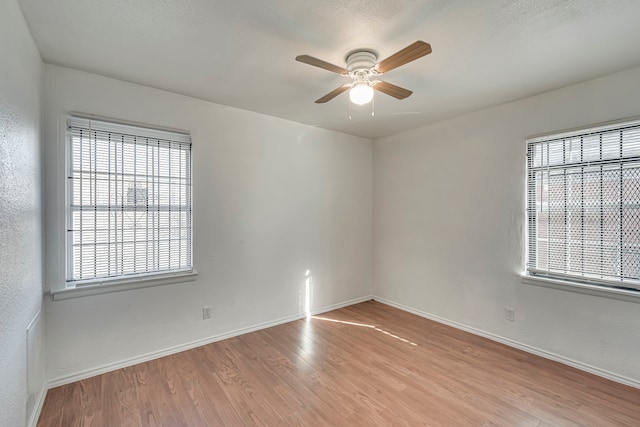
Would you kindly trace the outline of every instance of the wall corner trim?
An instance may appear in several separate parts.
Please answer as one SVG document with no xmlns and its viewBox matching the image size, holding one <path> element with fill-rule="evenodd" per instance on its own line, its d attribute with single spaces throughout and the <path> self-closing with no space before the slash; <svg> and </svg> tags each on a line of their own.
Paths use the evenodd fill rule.
<svg viewBox="0 0 640 427">
<path fill-rule="evenodd" d="M 31 414 L 30 414 L 26 425 L 29 427 L 36 427 L 39 420 L 40 414 L 42 410 L 46 395 L 49 387 L 44 383 L 37 397 L 34 408 Z"/>
</svg>

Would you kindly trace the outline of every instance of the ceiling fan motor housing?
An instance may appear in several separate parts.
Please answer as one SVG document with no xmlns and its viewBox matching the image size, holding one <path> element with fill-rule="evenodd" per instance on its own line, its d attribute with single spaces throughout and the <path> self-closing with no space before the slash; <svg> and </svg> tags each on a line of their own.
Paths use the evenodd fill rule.
<svg viewBox="0 0 640 427">
<path fill-rule="evenodd" d="M 352 74 L 356 74 L 363 71 L 368 72 L 373 68 L 377 60 L 377 56 L 374 52 L 366 50 L 360 50 L 352 52 L 348 55 L 346 59 L 347 65 L 347 70 Z"/>
</svg>

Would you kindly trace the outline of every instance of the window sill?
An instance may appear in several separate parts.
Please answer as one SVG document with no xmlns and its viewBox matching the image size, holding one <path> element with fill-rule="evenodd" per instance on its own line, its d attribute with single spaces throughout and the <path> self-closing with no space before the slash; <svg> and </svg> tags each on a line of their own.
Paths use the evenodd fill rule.
<svg viewBox="0 0 640 427">
<path fill-rule="evenodd" d="M 543 277 L 534 276 L 523 274 L 520 281 L 524 284 L 539 286 L 566 291 L 575 292 L 602 297 L 610 298 L 638 303 L 640 303 L 640 291 L 629 290 L 625 289 L 607 288 L 609 287 L 581 283 Z"/>
<path fill-rule="evenodd" d="M 126 279 L 95 284 L 72 287 L 50 291 L 53 301 L 89 296 L 131 290 L 157 286 L 174 284 L 186 282 L 195 281 L 198 274 L 196 270 L 188 272 L 131 279 Z"/>
</svg>

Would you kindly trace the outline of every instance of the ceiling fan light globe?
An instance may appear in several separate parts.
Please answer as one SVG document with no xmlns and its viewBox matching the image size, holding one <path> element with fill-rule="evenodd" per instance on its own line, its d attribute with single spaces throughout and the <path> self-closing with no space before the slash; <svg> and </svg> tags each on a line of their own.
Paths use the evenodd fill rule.
<svg viewBox="0 0 640 427">
<path fill-rule="evenodd" d="M 351 88 L 349 92 L 350 101 L 355 104 L 359 105 L 363 105 L 369 103 L 373 98 L 374 92 L 372 87 L 367 84 L 359 84 Z"/>
</svg>

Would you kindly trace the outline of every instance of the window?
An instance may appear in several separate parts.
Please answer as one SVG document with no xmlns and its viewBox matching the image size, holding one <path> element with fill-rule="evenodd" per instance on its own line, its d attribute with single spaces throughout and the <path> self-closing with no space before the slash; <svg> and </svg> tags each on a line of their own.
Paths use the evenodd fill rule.
<svg viewBox="0 0 640 427">
<path fill-rule="evenodd" d="M 189 134 L 158 130 L 75 117 L 67 119 L 68 166 L 67 183 L 67 255 L 66 278 L 68 286 L 114 281 L 118 279 L 136 279 L 192 271 L 192 230 L 191 143 Z"/>
<path fill-rule="evenodd" d="M 530 275 L 616 288 L 640 290 L 640 120 L 527 140 L 528 232 L 528 251 L 527 270 Z"/>
</svg>

